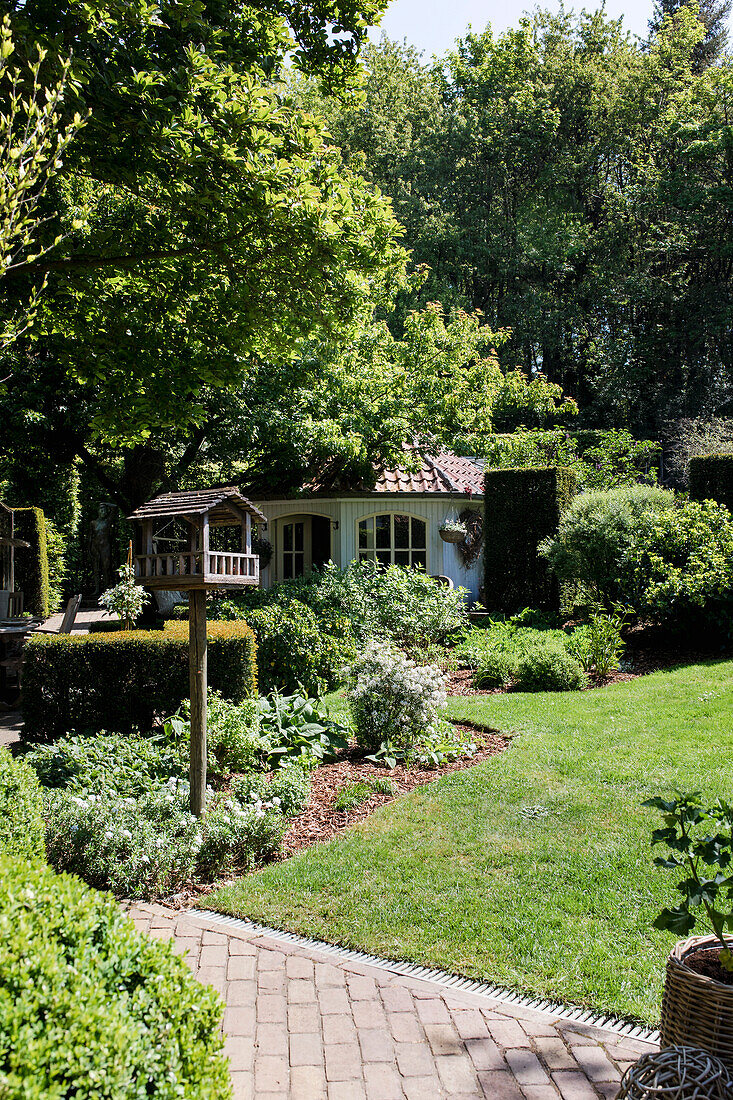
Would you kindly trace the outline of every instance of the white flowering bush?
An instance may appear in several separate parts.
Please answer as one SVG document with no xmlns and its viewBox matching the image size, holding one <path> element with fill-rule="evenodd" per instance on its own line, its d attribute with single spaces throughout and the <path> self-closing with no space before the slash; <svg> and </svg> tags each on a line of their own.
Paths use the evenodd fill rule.
<svg viewBox="0 0 733 1100">
<path fill-rule="evenodd" d="M 179 890 L 192 878 L 202 841 L 200 823 L 187 809 L 188 784 L 173 778 L 166 784 L 139 798 L 121 796 L 113 791 L 103 793 L 55 791 L 48 797 L 46 841 L 48 862 L 57 870 L 76 874 L 91 886 L 112 891 L 117 896 L 149 899 L 168 896 Z"/>
<path fill-rule="evenodd" d="M 48 795 L 46 844 L 48 862 L 57 870 L 76 874 L 90 885 L 113 892 L 116 896 L 149 900 L 172 895 L 194 879 L 211 879 L 234 868 L 248 870 L 270 857 L 279 845 L 286 823 L 276 800 L 255 799 L 245 807 L 232 798 L 208 792 L 209 810 L 200 820 L 188 811 L 189 785 L 183 780 L 174 778 L 137 798 L 110 791 L 104 793 L 55 791 Z"/>
<path fill-rule="evenodd" d="M 431 665 L 417 665 L 398 650 L 384 643 L 372 641 L 347 671 L 348 683 L 347 693 L 357 740 L 360 746 L 374 754 L 387 744 L 402 754 L 411 752 L 419 743 L 439 738 L 446 728 L 441 712 L 447 701 L 446 678 L 440 669 Z"/>
<path fill-rule="evenodd" d="M 99 604 L 111 613 L 115 613 L 119 616 L 124 630 L 130 630 L 141 613 L 145 604 L 150 598 L 143 588 L 136 583 L 134 567 L 129 560 L 117 571 L 120 578 L 118 584 L 102 593 L 99 599 Z"/>
<path fill-rule="evenodd" d="M 232 794 L 244 805 L 265 801 L 271 802 L 287 817 L 295 816 L 303 811 L 309 803 L 311 791 L 310 764 L 315 763 L 315 757 L 302 756 L 295 759 L 268 777 L 258 774 L 249 774 L 236 777 L 232 783 Z"/>
</svg>

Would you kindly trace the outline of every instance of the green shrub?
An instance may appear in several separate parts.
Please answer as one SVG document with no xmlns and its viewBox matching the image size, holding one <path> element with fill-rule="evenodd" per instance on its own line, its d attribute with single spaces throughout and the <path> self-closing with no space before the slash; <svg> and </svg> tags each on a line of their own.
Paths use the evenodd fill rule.
<svg viewBox="0 0 733 1100">
<path fill-rule="evenodd" d="M 567 643 L 568 650 L 578 661 L 585 672 L 593 672 L 598 679 L 605 679 L 612 672 L 619 668 L 621 656 L 625 647 L 621 634 L 624 618 L 623 613 L 609 614 L 597 613 L 592 615 L 588 623 L 574 630 Z"/>
<path fill-rule="evenodd" d="M 514 690 L 527 692 L 544 691 L 565 691 L 580 690 L 587 685 L 587 678 L 578 661 L 564 648 L 555 644 L 546 644 L 522 653 L 518 657 L 514 674 L 513 685 Z"/>
<path fill-rule="evenodd" d="M 286 822 L 276 802 L 245 806 L 235 799 L 208 791 L 206 814 L 199 820 L 188 812 L 189 786 L 185 780 L 171 779 L 167 784 L 155 786 L 136 798 L 123 796 L 113 791 L 53 792 L 48 798 L 46 844 L 49 863 L 57 870 L 75 873 L 91 886 L 112 891 L 116 896 L 149 900 L 172 896 L 193 880 L 208 880 L 233 869 L 247 872 L 271 856 L 278 847 Z"/>
<path fill-rule="evenodd" d="M 51 611 L 51 602 L 48 549 L 47 524 L 43 512 L 39 507 L 14 508 L 15 536 L 30 543 L 30 548 L 18 552 L 15 556 L 15 581 L 16 589 L 24 593 L 24 609 L 42 618 L 47 618 Z"/>
<path fill-rule="evenodd" d="M 576 483 L 574 475 L 568 470 L 553 467 L 498 470 L 488 470 L 485 479 L 485 530 L 491 532 L 484 549 L 485 583 L 484 603 L 489 610 L 510 613 L 526 606 L 553 610 L 559 607 L 559 589 L 538 551 L 541 541 L 556 532 L 563 512 L 568 508 L 575 492 Z"/>
<path fill-rule="evenodd" d="M 43 786 L 49 789 L 63 789 L 75 793 L 106 791 L 135 798 L 171 778 L 184 778 L 188 772 L 188 745 L 162 736 L 144 736 L 136 734 L 100 734 L 96 736 L 67 736 L 53 744 L 36 746 L 25 755 L 25 760 L 38 777 Z"/>
<path fill-rule="evenodd" d="M 477 688 L 487 690 L 498 688 L 508 688 L 512 681 L 516 665 L 516 654 L 498 650 L 484 654 L 477 665 L 472 682 Z"/>
<path fill-rule="evenodd" d="M 196 982 L 170 945 L 139 935 L 113 899 L 90 890 L 73 877 L 56 875 L 49 869 L 2 857 L 0 861 L 0 1095 L 27 1100 L 97 1100 L 102 1097 L 129 1100 L 150 1096 L 160 1100 L 229 1100 L 231 1087 L 220 1031 L 222 1007 L 213 990 Z"/>
<path fill-rule="evenodd" d="M 625 602 L 631 604 L 640 616 L 660 623 L 697 628 L 717 628 L 728 634 L 733 630 L 733 517 L 724 505 L 708 500 L 682 503 L 675 509 L 645 515 L 640 519 L 621 561 L 621 584 Z"/>
<path fill-rule="evenodd" d="M 644 516 L 668 512 L 676 505 L 672 492 L 649 486 L 635 486 L 612 490 L 585 493 L 575 499 L 563 515 L 556 535 L 544 541 L 540 549 L 553 573 L 562 581 L 577 587 L 579 600 L 612 608 L 615 604 L 631 602 L 621 580 L 620 572 L 622 559 L 630 546 L 636 529 Z"/>
<path fill-rule="evenodd" d="M 577 479 L 579 490 L 608 489 L 656 480 L 653 467 L 661 451 L 659 444 L 649 440 L 637 440 L 626 429 L 582 429 L 574 431 L 564 429 L 528 430 L 493 436 L 485 453 L 488 463 L 491 467 L 512 468 L 555 466 L 571 470 Z"/>
<path fill-rule="evenodd" d="M 23 675 L 23 707 L 27 740 L 52 740 L 70 731 L 100 730 L 129 732 L 136 727 L 146 732 L 162 717 L 174 713 L 189 693 L 188 626 L 182 623 L 167 623 L 165 631 L 134 631 L 105 634 L 35 635 L 26 642 Z M 256 691 L 256 645 L 253 633 L 245 623 L 213 623 L 208 623 L 208 665 L 210 686 L 228 698 L 239 702 Z"/>
<path fill-rule="evenodd" d="M 332 687 L 338 682 L 340 670 L 355 654 L 355 641 L 348 620 L 330 621 L 326 631 L 323 619 L 319 619 L 309 607 L 297 600 L 284 604 L 275 604 L 246 612 L 246 621 L 254 631 L 257 639 L 259 680 L 262 691 L 267 692 L 274 690 L 294 691 L 300 686 L 313 693 L 319 693 Z"/>
<path fill-rule="evenodd" d="M 709 499 L 725 505 L 733 515 L 733 454 L 712 454 L 691 458 L 689 464 L 690 498 L 698 501 Z"/>
<path fill-rule="evenodd" d="M 0 855 L 7 855 L 26 860 L 43 859 L 45 853 L 44 838 L 43 802 L 41 789 L 34 771 L 23 760 L 14 760 L 5 747 L 0 749 Z"/>
<path fill-rule="evenodd" d="M 369 561 L 353 561 L 343 569 L 331 563 L 307 576 L 286 581 L 267 590 L 254 590 L 214 605 L 232 614 L 243 615 L 250 621 L 249 610 L 276 605 L 287 607 L 295 601 L 310 608 L 314 612 L 320 632 L 336 638 L 355 638 L 362 642 L 370 638 L 387 638 L 400 645 L 422 646 L 443 641 L 467 622 L 466 592 L 462 589 L 451 589 L 436 583 L 423 572 L 394 565 L 384 569 Z"/>
<path fill-rule="evenodd" d="M 212 778 L 226 776 L 234 772 L 258 771 L 264 769 L 270 746 L 269 738 L 261 730 L 262 725 L 257 697 L 252 696 L 237 703 L 230 702 L 214 691 L 209 691 L 207 699 L 207 773 Z M 185 700 L 180 713 L 165 723 L 164 730 L 167 736 L 175 740 L 179 745 L 181 759 L 188 759 L 190 739 L 189 703 Z"/>
</svg>

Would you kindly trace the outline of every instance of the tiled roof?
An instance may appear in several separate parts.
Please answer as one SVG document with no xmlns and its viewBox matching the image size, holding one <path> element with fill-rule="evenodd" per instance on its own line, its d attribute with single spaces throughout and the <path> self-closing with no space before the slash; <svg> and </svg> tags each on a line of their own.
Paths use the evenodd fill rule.
<svg viewBox="0 0 733 1100">
<path fill-rule="evenodd" d="M 227 511 L 226 505 L 229 500 L 242 511 L 248 512 L 257 518 L 264 520 L 264 516 L 240 491 L 235 485 L 217 488 L 161 494 L 140 507 L 130 515 L 128 519 L 172 518 L 177 515 L 200 515 L 206 513 L 214 513 L 213 519 L 225 519 Z"/>
<path fill-rule="evenodd" d="M 392 470 L 379 470 L 374 492 L 382 493 L 414 492 L 419 493 L 453 493 L 479 495 L 483 493 L 483 483 L 484 471 L 475 461 L 444 451 L 434 455 L 423 455 L 420 470 L 410 472 L 400 468 Z"/>
</svg>

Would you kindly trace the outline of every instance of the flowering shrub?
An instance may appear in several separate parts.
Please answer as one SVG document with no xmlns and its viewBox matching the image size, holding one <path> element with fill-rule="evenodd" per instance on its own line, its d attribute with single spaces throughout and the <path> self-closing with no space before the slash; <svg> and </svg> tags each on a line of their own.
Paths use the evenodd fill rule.
<svg viewBox="0 0 733 1100">
<path fill-rule="evenodd" d="M 444 724 L 439 715 L 447 700 L 445 676 L 434 666 L 418 666 L 399 651 L 384 643 L 371 642 L 349 669 L 348 695 L 358 744 L 371 752 L 377 752 L 386 742 L 402 751 L 412 750 L 417 743 L 440 733 Z"/>
<path fill-rule="evenodd" d="M 273 798 L 267 801 L 257 798 L 247 805 L 242 805 L 238 799 L 224 796 L 216 796 L 212 800 L 205 816 L 201 821 L 201 845 L 197 855 L 196 870 L 200 877 L 213 878 L 222 873 L 234 869 L 245 871 L 253 868 L 272 856 L 279 846 L 286 824 L 277 799 Z"/>
<path fill-rule="evenodd" d="M 130 560 L 117 571 L 120 579 L 117 585 L 103 592 L 99 599 L 100 606 L 104 607 L 111 613 L 115 613 L 119 616 L 124 630 L 129 630 L 140 615 L 145 604 L 150 598 L 143 588 L 136 583 L 134 567 Z"/>
<path fill-rule="evenodd" d="M 295 816 L 307 807 L 310 796 L 311 785 L 308 767 L 305 762 L 308 758 L 300 757 L 286 765 L 269 777 L 253 774 L 236 777 L 232 784 L 232 793 L 243 805 L 270 802 L 286 817 Z"/>
<path fill-rule="evenodd" d="M 198 820 L 186 809 L 187 783 L 174 779 L 164 787 L 137 798 L 121 796 L 113 792 L 76 794 L 63 791 L 55 793 L 48 798 L 46 841 L 48 862 L 57 870 L 75 873 L 90 885 L 102 889 L 108 889 L 118 896 L 149 899 L 174 894 L 192 877 L 202 840 Z"/>
<path fill-rule="evenodd" d="M 56 791 L 48 798 L 46 843 L 49 863 L 57 870 L 75 873 L 90 885 L 111 891 L 118 896 L 150 899 L 172 895 L 193 878 L 212 878 L 234 867 L 247 871 L 272 855 L 280 842 L 286 822 L 276 802 L 257 799 L 246 807 L 233 798 L 208 793 L 209 809 L 201 820 L 188 811 L 189 786 L 185 780 L 175 779 L 137 798 L 110 793 Z"/>
</svg>

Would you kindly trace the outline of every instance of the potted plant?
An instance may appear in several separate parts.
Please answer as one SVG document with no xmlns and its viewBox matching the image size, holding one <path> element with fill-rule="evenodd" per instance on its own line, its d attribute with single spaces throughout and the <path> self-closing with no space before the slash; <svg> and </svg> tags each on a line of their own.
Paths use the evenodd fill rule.
<svg viewBox="0 0 733 1100">
<path fill-rule="evenodd" d="M 445 519 L 439 528 L 440 537 L 446 542 L 451 543 L 460 543 L 465 539 L 467 532 L 467 527 L 461 520 L 453 519 Z"/>
<path fill-rule="evenodd" d="M 733 938 L 725 936 L 726 929 L 733 930 L 733 807 L 719 799 L 711 808 L 704 805 L 698 794 L 683 794 L 674 799 L 652 798 L 643 804 L 660 810 L 665 826 L 653 832 L 652 844 L 663 843 L 670 853 L 655 859 L 656 866 L 680 870 L 683 876 L 677 887 L 683 899 L 677 907 L 663 909 L 654 923 L 655 927 L 686 935 L 694 929 L 700 915 L 705 915 L 713 933 L 684 939 L 676 944 L 667 961 L 660 1025 L 661 1046 L 681 1045 L 703 1048 L 733 1069 Z"/>
</svg>

